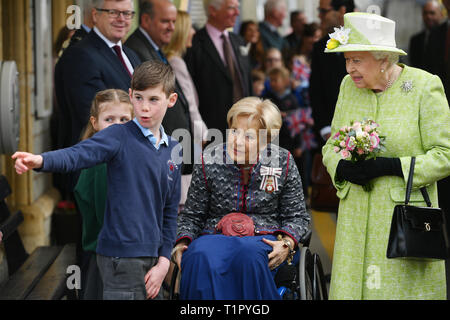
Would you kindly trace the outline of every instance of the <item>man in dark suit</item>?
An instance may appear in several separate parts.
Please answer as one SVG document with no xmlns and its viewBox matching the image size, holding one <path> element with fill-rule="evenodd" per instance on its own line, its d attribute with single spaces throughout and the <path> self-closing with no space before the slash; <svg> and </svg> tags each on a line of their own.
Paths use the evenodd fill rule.
<svg viewBox="0 0 450 320">
<path fill-rule="evenodd" d="M 427 59 L 425 50 L 428 43 L 429 38 L 431 31 L 431 29 L 439 25 L 442 19 L 442 5 L 438 1 L 434 0 L 430 0 L 423 5 L 422 10 L 422 15 L 425 27 L 425 29 L 419 33 L 412 36 L 410 41 L 409 50 L 409 64 L 410 66 L 423 69 L 425 65 L 425 60 Z"/>
<path fill-rule="evenodd" d="M 307 21 L 307 19 L 303 11 L 296 10 L 290 13 L 290 24 L 293 31 L 283 39 L 285 39 L 285 45 L 283 53 L 286 61 L 291 58 L 300 47 L 303 33 L 304 27 Z"/>
<path fill-rule="evenodd" d="M 331 128 L 330 128 L 339 92 L 341 81 L 347 73 L 343 54 L 334 54 L 332 55 L 324 53 L 327 41 L 329 40 L 328 34 L 334 32 L 333 28 L 343 25 L 343 15 L 347 12 L 352 12 L 354 8 L 353 0 L 321 0 L 319 4 L 319 16 L 321 19 L 321 27 L 324 31 L 325 36 L 314 45 L 312 56 L 310 83 L 309 91 L 312 110 L 312 114 L 315 123 L 314 128 L 316 136 L 321 136 L 325 139 L 329 136 Z M 322 139 L 322 145 L 327 141 Z"/>
<path fill-rule="evenodd" d="M 102 8 L 93 9 L 92 13 L 95 26 L 85 38 L 66 50 L 55 67 L 55 90 L 57 102 L 61 115 L 62 131 L 59 135 L 58 148 L 64 148 L 75 144 L 80 140 L 80 136 L 89 119 L 92 100 L 99 91 L 112 88 L 117 88 L 128 91 L 130 87 L 131 77 L 135 67 L 140 64 L 140 60 L 134 52 L 122 45 L 121 40 L 129 31 L 134 14 L 133 1 L 129 0 L 117 1 L 105 0 Z"/>
<path fill-rule="evenodd" d="M 424 62 L 424 69 L 429 72 L 438 75 L 441 79 L 444 85 L 447 97 L 448 100 L 450 96 L 450 20 L 447 18 L 443 23 L 436 27 L 431 31 L 426 51 L 426 58 Z M 443 0 L 443 4 L 450 11 L 450 0 Z"/>
<path fill-rule="evenodd" d="M 426 51 L 425 70 L 439 76 L 443 83 L 448 101 L 450 100 L 450 18 L 447 17 L 446 21 L 432 30 Z M 450 177 L 438 181 L 438 191 L 439 205 L 448 216 L 450 213 Z M 447 287 L 447 298 L 450 299 L 450 261 L 448 258 L 446 261 Z M 442 2 L 449 14 L 450 12 L 450 0 L 443 0 Z"/>
<path fill-rule="evenodd" d="M 259 23 L 259 29 L 262 43 L 265 51 L 273 47 L 279 49 L 282 53 L 286 46 L 285 40 L 282 35 L 278 32 L 278 28 L 281 27 L 286 16 L 287 12 L 287 8 L 286 4 L 284 0 L 267 0 L 264 6 L 264 21 Z"/>
<path fill-rule="evenodd" d="M 239 14 L 239 0 L 210 1 L 204 2 L 208 18 L 206 26 L 198 31 L 193 38 L 192 46 L 185 55 L 185 60 L 197 90 L 199 98 L 199 111 L 210 133 L 215 129 L 221 130 L 224 139 L 227 126 L 227 112 L 235 102 L 242 98 L 252 94 L 251 72 L 249 59 L 244 40 L 239 36 L 226 30 L 234 26 L 236 18 Z"/>
</svg>

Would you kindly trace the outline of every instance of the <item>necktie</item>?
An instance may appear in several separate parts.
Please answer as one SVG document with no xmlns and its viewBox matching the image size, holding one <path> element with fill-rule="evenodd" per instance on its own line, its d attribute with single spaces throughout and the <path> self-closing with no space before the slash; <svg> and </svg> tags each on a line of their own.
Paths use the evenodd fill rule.
<svg viewBox="0 0 450 320">
<path fill-rule="evenodd" d="M 168 62 L 165 56 L 161 50 L 159 49 L 158 48 L 157 52 L 163 62 L 164 62 L 167 66 Z"/>
<path fill-rule="evenodd" d="M 132 74 L 128 68 L 123 58 L 123 57 L 120 46 L 117 45 L 112 47 L 116 53 L 118 57 L 125 69 L 129 75 L 131 78 L 132 76 Z"/>
<path fill-rule="evenodd" d="M 232 49 L 228 39 L 222 33 L 223 47 L 224 55 L 227 66 L 230 72 L 231 77 L 233 82 L 233 103 L 243 98 L 243 92 L 241 83 L 240 74 L 233 59 Z"/>
</svg>

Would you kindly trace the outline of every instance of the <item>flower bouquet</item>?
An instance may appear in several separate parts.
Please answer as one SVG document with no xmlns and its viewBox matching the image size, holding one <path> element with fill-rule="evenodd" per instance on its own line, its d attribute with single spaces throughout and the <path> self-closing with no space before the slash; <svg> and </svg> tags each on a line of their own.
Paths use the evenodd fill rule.
<svg viewBox="0 0 450 320">
<path fill-rule="evenodd" d="M 365 119 L 362 121 L 352 121 L 349 126 L 342 127 L 333 137 L 334 151 L 340 154 L 343 159 L 347 159 L 353 162 L 363 161 L 372 158 L 376 158 L 377 154 L 386 150 L 384 146 L 385 137 L 380 135 L 379 129 L 379 124 L 369 119 Z M 369 191 L 373 188 L 370 183 L 362 187 L 365 191 Z"/>
</svg>

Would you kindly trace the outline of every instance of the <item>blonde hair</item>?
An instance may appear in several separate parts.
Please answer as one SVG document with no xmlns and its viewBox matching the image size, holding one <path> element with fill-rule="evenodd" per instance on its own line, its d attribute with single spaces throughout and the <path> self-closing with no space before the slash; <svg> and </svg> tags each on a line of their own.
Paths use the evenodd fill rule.
<svg viewBox="0 0 450 320">
<path fill-rule="evenodd" d="M 263 129 L 267 130 L 267 136 L 268 142 L 272 141 L 277 136 L 282 124 L 282 120 L 280 112 L 277 106 L 273 102 L 256 97 L 247 97 L 236 102 L 229 111 L 227 115 L 227 122 L 229 127 L 232 126 L 234 119 L 240 116 L 247 116 L 249 122 L 256 120 L 261 124 L 259 129 Z"/>
<path fill-rule="evenodd" d="M 189 36 L 192 25 L 191 18 L 187 12 L 183 11 L 177 11 L 177 16 L 175 24 L 175 29 L 172 36 L 169 44 L 164 48 L 164 52 L 169 60 L 173 56 L 177 55 L 181 56 L 185 53 L 187 40 Z"/>
<path fill-rule="evenodd" d="M 132 118 L 134 117 L 134 113 L 132 104 L 129 95 L 125 91 L 118 89 L 108 89 L 97 93 L 91 105 L 90 113 L 90 117 L 93 117 L 98 120 L 99 114 L 103 111 L 102 104 L 107 103 L 125 103 L 130 105 L 130 113 Z M 97 132 L 92 125 L 91 121 L 89 121 L 85 128 L 81 136 L 81 140 L 85 140 L 93 136 Z"/>
</svg>

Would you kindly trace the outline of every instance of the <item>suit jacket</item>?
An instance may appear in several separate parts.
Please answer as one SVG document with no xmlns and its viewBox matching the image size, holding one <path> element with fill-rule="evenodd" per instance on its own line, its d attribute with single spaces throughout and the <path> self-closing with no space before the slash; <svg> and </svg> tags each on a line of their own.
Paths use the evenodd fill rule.
<svg viewBox="0 0 450 320">
<path fill-rule="evenodd" d="M 176 103 L 173 107 L 168 109 L 162 123 L 165 131 L 168 135 L 172 135 L 176 129 L 184 129 L 188 131 L 192 137 L 191 142 L 191 151 L 193 146 L 193 138 L 192 127 L 189 110 L 189 104 L 177 80 L 175 90 L 178 95 L 178 99 Z M 162 60 L 152 45 L 139 28 L 126 40 L 125 45 L 134 50 L 142 61 Z M 192 171 L 192 166 L 193 165 L 188 165 L 189 161 L 185 161 L 185 165 L 183 167 L 183 174 L 190 174 Z M 193 163 L 191 158 L 191 164 Z M 192 156 L 193 152 L 191 152 Z"/>
<path fill-rule="evenodd" d="M 76 31 L 71 38 L 69 46 L 71 46 L 81 41 L 84 37 L 88 35 L 88 32 L 82 27 Z"/>
<path fill-rule="evenodd" d="M 92 100 L 99 91 L 112 88 L 121 89 L 127 92 L 130 88 L 131 78 L 113 50 L 92 30 L 85 38 L 67 49 L 56 65 L 55 70 L 55 89 L 59 110 L 61 113 L 63 130 L 59 140 L 59 147 L 67 147 L 77 143 L 80 138 L 80 134 L 88 122 Z M 136 54 L 130 49 L 123 45 L 123 50 L 134 68 L 140 64 L 140 60 Z"/>
<path fill-rule="evenodd" d="M 343 78 L 347 74 L 344 57 L 342 53 L 323 53 L 329 37 L 328 35 L 320 40 L 314 45 L 312 57 L 310 83 L 309 91 L 312 110 L 312 115 L 314 119 L 315 123 L 314 127 L 316 136 L 320 137 L 320 131 L 323 127 L 330 126 L 333 116 L 339 92 L 340 85 Z"/>
<path fill-rule="evenodd" d="M 199 99 L 199 111 L 205 123 L 209 129 L 219 129 L 224 135 L 227 128 L 227 114 L 233 103 L 233 85 L 231 76 L 229 70 L 224 64 L 212 41 L 209 36 L 205 27 L 195 33 L 192 46 L 186 53 L 185 60 L 189 71 L 196 87 Z M 243 55 L 240 49 L 241 46 L 245 46 L 244 40 L 239 36 L 230 32 L 229 39 L 235 55 L 241 76 L 243 87 L 243 93 L 244 97 L 252 95 L 251 71 L 250 64 L 248 55 Z"/>
<path fill-rule="evenodd" d="M 423 31 L 411 37 L 409 47 L 409 58 L 410 66 L 423 69 L 425 64 L 425 44 L 426 30 L 423 30 Z"/>
<path fill-rule="evenodd" d="M 409 42 L 409 62 L 410 66 L 415 68 L 424 69 L 427 60 L 425 42 L 426 36 L 426 32 L 432 32 L 430 31 L 424 30 L 418 33 L 411 37 L 411 39 Z M 428 35 L 429 40 L 430 35 Z"/>
<path fill-rule="evenodd" d="M 445 51 L 446 39 L 448 24 L 446 20 L 445 22 L 440 25 L 432 30 L 431 32 L 426 50 L 426 54 L 427 58 L 424 67 L 425 70 L 429 72 L 439 76 L 443 82 L 447 97 L 449 97 L 450 91 L 450 77 L 449 72 L 445 63 Z"/>
<path fill-rule="evenodd" d="M 273 47 L 277 48 L 281 51 L 283 51 L 286 46 L 285 44 L 285 40 L 277 31 L 273 31 L 269 28 L 265 22 L 260 22 L 259 24 L 259 28 L 260 34 L 264 49 L 267 51 L 268 49 Z"/>
<path fill-rule="evenodd" d="M 112 49 L 92 30 L 89 34 L 75 44 L 71 45 L 66 49 L 56 65 L 54 77 L 55 83 L 55 93 L 57 104 L 57 114 L 58 121 L 56 148 L 64 148 L 76 144 L 80 139 L 82 131 L 88 123 L 92 101 L 98 92 L 107 89 L 121 89 L 128 92 L 131 82 L 131 78 Z M 65 174 L 53 174 L 54 185 L 61 191 L 63 198 L 69 197 L 77 181 L 79 172 Z M 133 51 L 123 46 L 123 50 L 134 68 L 140 64 L 140 60 Z"/>
</svg>

